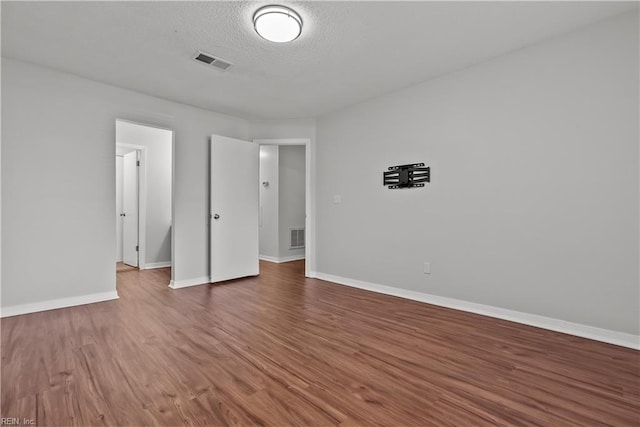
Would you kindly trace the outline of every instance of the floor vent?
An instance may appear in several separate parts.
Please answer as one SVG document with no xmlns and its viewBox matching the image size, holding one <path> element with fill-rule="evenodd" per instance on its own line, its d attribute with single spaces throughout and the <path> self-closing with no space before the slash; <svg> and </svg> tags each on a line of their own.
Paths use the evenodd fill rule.
<svg viewBox="0 0 640 427">
<path fill-rule="evenodd" d="M 220 58 L 215 57 L 207 53 L 200 51 L 199 50 L 193 58 L 196 61 L 204 64 L 209 65 L 224 71 L 228 70 L 233 64 L 227 61 Z"/>
<path fill-rule="evenodd" d="M 302 227 L 298 228 L 290 228 L 290 249 L 296 249 L 305 247 L 305 229 Z"/>
</svg>

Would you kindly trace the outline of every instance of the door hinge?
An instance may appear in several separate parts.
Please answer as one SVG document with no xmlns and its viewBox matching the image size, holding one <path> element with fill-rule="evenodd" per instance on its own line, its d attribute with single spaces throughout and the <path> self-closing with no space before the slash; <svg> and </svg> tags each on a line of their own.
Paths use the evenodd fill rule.
<svg viewBox="0 0 640 427">
<path fill-rule="evenodd" d="M 134 250 L 139 251 L 139 247 L 140 246 L 136 245 L 136 249 Z"/>
<path fill-rule="evenodd" d="M 136 162 L 136 166 L 140 167 L 138 166 L 140 166 L 140 162 L 138 159 Z"/>
</svg>

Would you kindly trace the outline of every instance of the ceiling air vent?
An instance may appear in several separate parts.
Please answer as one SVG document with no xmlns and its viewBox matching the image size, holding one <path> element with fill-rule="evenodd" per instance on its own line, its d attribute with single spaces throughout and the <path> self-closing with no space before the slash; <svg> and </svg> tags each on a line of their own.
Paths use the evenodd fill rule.
<svg viewBox="0 0 640 427">
<path fill-rule="evenodd" d="M 195 60 L 204 64 L 212 66 L 224 71 L 228 70 L 232 65 L 232 64 L 220 58 L 215 57 L 207 53 L 200 51 L 198 51 L 194 57 L 194 61 Z"/>
</svg>

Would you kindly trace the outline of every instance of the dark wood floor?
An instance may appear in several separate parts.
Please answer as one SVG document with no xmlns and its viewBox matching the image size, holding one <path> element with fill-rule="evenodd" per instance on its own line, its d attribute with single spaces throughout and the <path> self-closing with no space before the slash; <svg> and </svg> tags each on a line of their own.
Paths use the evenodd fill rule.
<svg viewBox="0 0 640 427">
<path fill-rule="evenodd" d="M 130 271 L 137 270 L 137 267 L 133 267 L 123 263 L 124 262 L 117 262 L 116 265 L 116 271 L 117 273 Z"/>
<path fill-rule="evenodd" d="M 119 300 L 3 319 L 1 325 L 1 416 L 36 419 L 39 425 L 178 426 L 182 425 L 411 426 L 530 425 L 547 426 L 640 425 L 640 355 L 636 351 L 499 320 L 303 278 L 303 262 L 280 264 L 263 263 L 261 277 L 176 290 L 168 289 L 169 269 L 118 273 Z"/>
</svg>

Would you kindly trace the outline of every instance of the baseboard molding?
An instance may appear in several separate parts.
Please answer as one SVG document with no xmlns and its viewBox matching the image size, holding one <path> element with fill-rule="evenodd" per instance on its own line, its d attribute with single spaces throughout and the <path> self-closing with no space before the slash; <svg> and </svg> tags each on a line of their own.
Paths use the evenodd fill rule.
<svg viewBox="0 0 640 427">
<path fill-rule="evenodd" d="M 171 280 L 169 286 L 169 287 L 173 289 L 177 289 L 194 286 L 206 284 L 210 283 L 209 276 L 203 277 L 190 279 L 178 280 Z"/>
<path fill-rule="evenodd" d="M 281 257 L 280 259 L 280 263 L 290 262 L 292 261 L 303 260 L 305 259 L 305 255 L 303 254 L 299 255 L 293 255 L 285 257 Z"/>
<path fill-rule="evenodd" d="M 286 257 L 273 257 L 264 255 L 260 255 L 258 259 L 262 260 L 275 263 L 283 263 L 293 261 L 306 259 L 304 254 L 301 255 L 294 255 Z"/>
<path fill-rule="evenodd" d="M 164 268 L 171 267 L 171 261 L 166 261 L 164 262 L 148 263 L 143 266 L 145 267 L 140 269 L 142 270 Z"/>
<path fill-rule="evenodd" d="M 0 309 L 0 318 L 8 317 L 38 312 L 51 310 L 75 306 L 95 303 L 118 299 L 119 297 L 116 290 L 114 291 L 92 294 L 74 297 L 64 298 L 44 301 L 40 302 L 4 307 Z"/>
<path fill-rule="evenodd" d="M 537 315 L 526 313 L 480 304 L 403 289 L 317 272 L 316 277 L 322 280 L 375 292 L 426 303 L 492 317 L 581 337 L 629 348 L 640 350 L 640 336 L 595 327 Z"/>
</svg>

